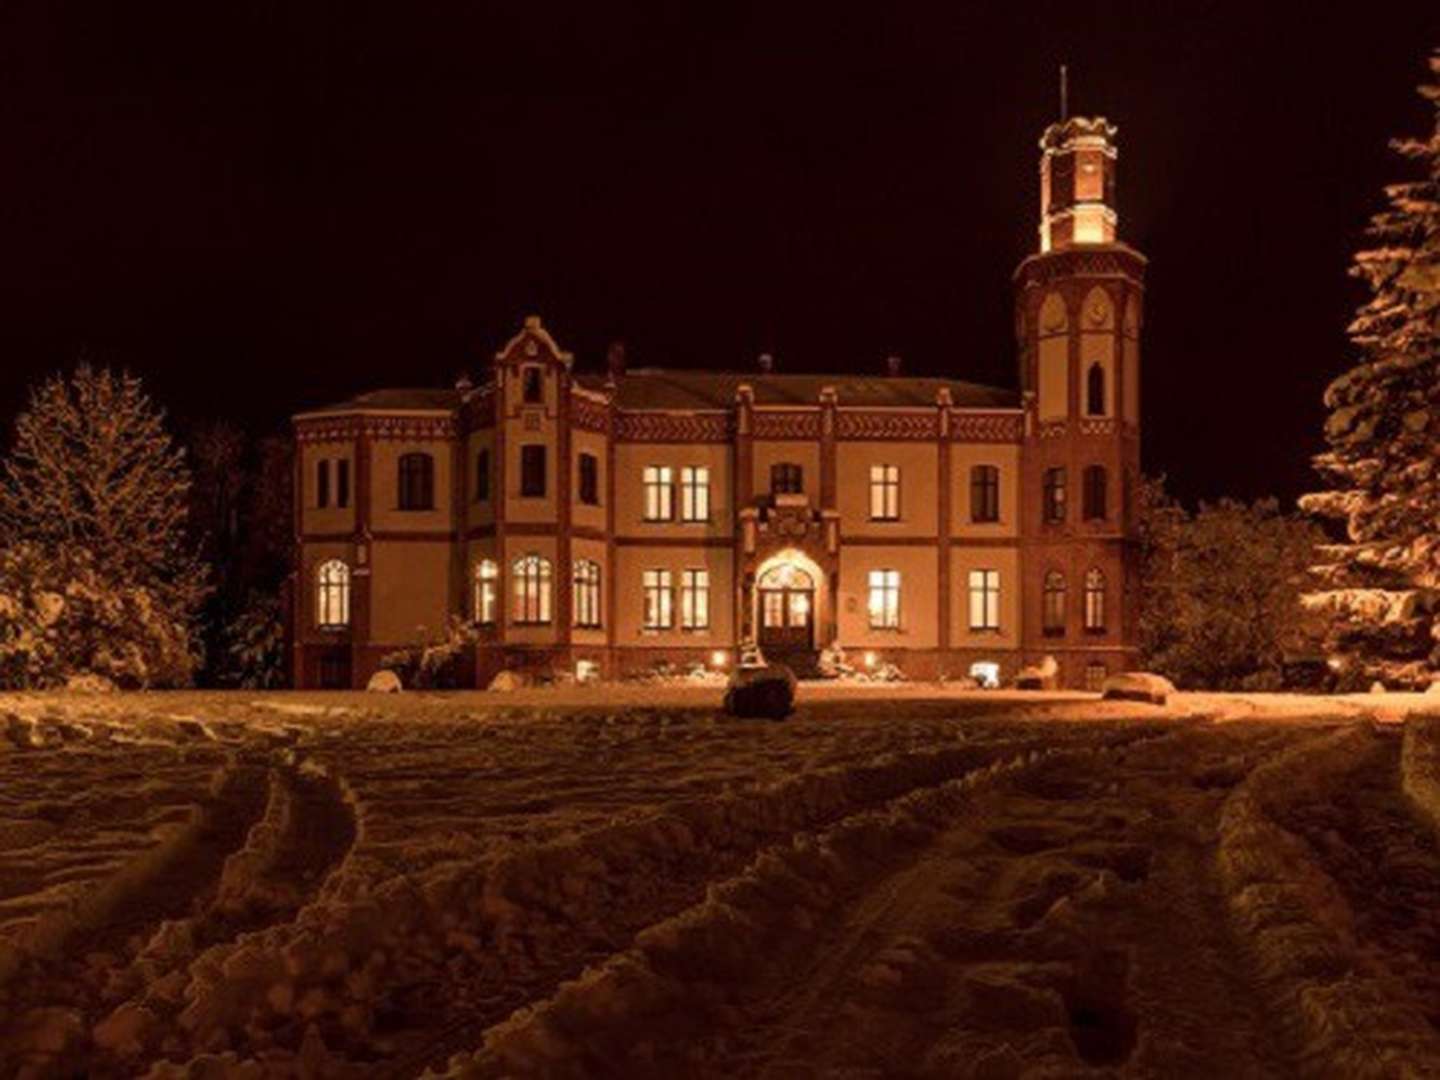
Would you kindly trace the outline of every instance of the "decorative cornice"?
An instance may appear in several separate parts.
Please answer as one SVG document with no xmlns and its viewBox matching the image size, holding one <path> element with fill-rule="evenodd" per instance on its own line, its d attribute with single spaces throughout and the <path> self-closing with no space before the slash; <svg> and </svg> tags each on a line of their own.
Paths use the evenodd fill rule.
<svg viewBox="0 0 1440 1080">
<path fill-rule="evenodd" d="M 1133 249 L 1121 244 L 1112 245 L 1079 247 L 1030 256 L 1020 263 L 1015 272 L 1015 279 L 1034 286 L 1044 286 L 1060 279 L 1076 277 L 1120 277 L 1140 284 L 1144 282 L 1146 258 Z"/>
<path fill-rule="evenodd" d="M 730 441 L 735 432 L 730 412 L 693 412 L 687 413 L 655 412 L 622 412 L 616 414 L 615 435 L 616 441 L 627 442 L 723 443 Z"/>
<path fill-rule="evenodd" d="M 844 440 L 885 440 L 920 441 L 937 439 L 939 435 L 939 422 L 937 412 L 932 409 L 921 411 L 881 410 L 862 411 L 841 408 L 837 413 L 837 438 Z"/>
<path fill-rule="evenodd" d="M 1088 436 L 1111 436 L 1116 434 L 1117 424 L 1113 418 L 1090 418 L 1082 417 L 1079 422 L 1080 434 Z"/>
<path fill-rule="evenodd" d="M 603 434 L 607 431 L 608 408 L 603 401 L 599 402 L 572 393 L 571 404 L 571 418 L 573 426 L 578 429 Z"/>
<path fill-rule="evenodd" d="M 952 441 L 994 443 L 1018 442 L 1023 438 L 1024 426 L 1023 414 L 1015 413 L 976 413 L 951 410 L 948 414 L 949 420 L 949 435 Z"/>
<path fill-rule="evenodd" d="M 784 440 L 818 440 L 821 436 L 821 413 L 816 409 L 790 409 L 784 410 L 756 409 L 753 419 L 753 430 L 755 439 Z"/>
</svg>

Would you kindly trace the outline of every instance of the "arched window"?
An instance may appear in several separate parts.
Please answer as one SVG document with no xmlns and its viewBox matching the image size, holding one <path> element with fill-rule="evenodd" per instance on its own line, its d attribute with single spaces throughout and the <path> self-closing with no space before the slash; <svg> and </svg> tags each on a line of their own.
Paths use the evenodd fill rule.
<svg viewBox="0 0 1440 1080">
<path fill-rule="evenodd" d="M 1104 633 L 1106 624 L 1105 576 L 1099 568 L 1092 568 L 1086 573 L 1084 585 L 1084 624 L 1086 632 L 1095 633 Z"/>
<path fill-rule="evenodd" d="M 1092 416 L 1104 416 L 1106 412 L 1105 397 L 1105 372 L 1100 363 L 1093 363 L 1087 373 L 1086 406 L 1086 414 Z"/>
<path fill-rule="evenodd" d="M 1065 631 L 1066 617 L 1067 588 L 1064 575 L 1060 571 L 1052 570 L 1046 573 L 1043 582 L 1043 615 L 1042 628 L 1045 636 L 1063 636 Z"/>
<path fill-rule="evenodd" d="M 429 510 L 434 508 L 434 461 L 429 453 L 414 452 L 401 455 L 398 465 L 398 504 L 400 510 Z"/>
<path fill-rule="evenodd" d="M 1086 466 L 1083 475 L 1083 516 L 1085 520 L 1104 520 L 1107 516 L 1107 479 L 1105 467 L 1098 465 Z"/>
<path fill-rule="evenodd" d="M 514 597 L 514 609 L 512 621 L 521 624 L 542 624 L 551 622 L 552 596 L 552 570 L 550 561 L 536 554 L 530 554 L 515 560 L 512 570 Z"/>
<path fill-rule="evenodd" d="M 593 560 L 582 559 L 575 562 L 573 578 L 574 626 L 582 628 L 597 628 L 601 627 L 600 604 L 600 587 L 601 573 L 599 564 Z"/>
<path fill-rule="evenodd" d="M 329 560 L 320 565 L 317 572 L 317 624 L 323 628 L 338 628 L 348 626 L 350 619 L 350 571 L 347 564 L 339 560 Z"/>
<path fill-rule="evenodd" d="M 484 559 L 477 564 L 474 575 L 474 617 L 476 622 L 482 624 L 494 624 L 498 617 L 498 565 L 494 560 Z"/>
</svg>

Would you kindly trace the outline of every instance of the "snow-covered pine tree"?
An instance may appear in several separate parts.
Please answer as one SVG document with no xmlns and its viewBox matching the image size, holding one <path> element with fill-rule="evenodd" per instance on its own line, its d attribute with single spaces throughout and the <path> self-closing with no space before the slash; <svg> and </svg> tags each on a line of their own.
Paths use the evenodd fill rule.
<svg viewBox="0 0 1440 1080">
<path fill-rule="evenodd" d="M 1359 356 L 1355 366 L 1334 380 L 1326 391 L 1328 451 L 1315 457 L 1316 468 L 1333 487 L 1301 498 L 1303 509 L 1344 525 L 1345 541 L 1321 547 L 1324 562 L 1314 568 L 1318 588 L 1304 597 L 1305 606 L 1329 616 L 1328 650 L 1345 686 L 1363 686 L 1377 680 L 1395 688 L 1427 685 L 1440 665 L 1440 53 L 1429 60 L 1434 79 L 1419 90 L 1435 107 L 1435 127 L 1427 137 L 1394 141 L 1394 148 L 1423 168 L 1423 177 L 1386 187 L 1387 209 L 1373 218 L 1368 232 L 1375 245 L 1357 254 L 1351 272 L 1366 282 L 1371 294 L 1348 329 Z"/>
<path fill-rule="evenodd" d="M 17 419 L 15 441 L 0 478 L 0 547 L 12 550 L 23 545 L 31 558 L 44 557 L 59 568 L 81 562 L 87 569 L 87 587 L 139 598 L 152 618 L 127 622 L 134 642 L 114 641 L 113 646 L 138 658 L 151 654 L 151 638 L 173 640 L 176 626 L 182 628 L 190 665 L 175 661 L 174 645 L 166 645 L 164 671 L 150 671 L 141 661 L 126 679 L 133 685 L 171 684 L 188 680 L 195 661 L 195 618 L 207 589 L 207 573 L 187 540 L 186 517 L 190 479 L 183 452 L 165 430 L 163 413 L 148 399 L 137 377 L 82 365 L 69 377 L 54 375 L 33 391 L 28 409 Z"/>
</svg>

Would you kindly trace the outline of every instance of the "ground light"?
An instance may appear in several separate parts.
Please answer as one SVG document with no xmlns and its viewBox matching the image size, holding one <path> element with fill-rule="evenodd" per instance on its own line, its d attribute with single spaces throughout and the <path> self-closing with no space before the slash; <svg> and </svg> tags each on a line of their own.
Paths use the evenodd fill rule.
<svg viewBox="0 0 1440 1080">
<path fill-rule="evenodd" d="M 716 650 L 712 652 L 710 659 L 711 666 L 718 669 L 726 667 L 728 663 L 728 653 L 724 650 Z"/>
</svg>

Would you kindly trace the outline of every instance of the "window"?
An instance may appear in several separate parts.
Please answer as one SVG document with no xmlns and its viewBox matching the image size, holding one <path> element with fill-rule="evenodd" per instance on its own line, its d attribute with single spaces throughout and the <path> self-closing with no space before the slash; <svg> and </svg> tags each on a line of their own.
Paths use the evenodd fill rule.
<svg viewBox="0 0 1440 1080">
<path fill-rule="evenodd" d="M 536 554 L 530 554 L 515 560 L 512 571 L 514 595 L 514 610 L 511 621 L 520 624 L 542 624 L 551 622 L 552 590 L 552 571 L 550 561 Z"/>
<path fill-rule="evenodd" d="M 408 453 L 400 456 L 398 484 L 399 509 L 411 511 L 430 510 L 434 508 L 434 460 L 428 453 Z"/>
<path fill-rule="evenodd" d="M 709 468 L 705 466 L 684 466 L 680 471 L 681 505 L 681 520 L 688 522 L 708 522 L 710 517 L 710 479 Z"/>
<path fill-rule="evenodd" d="M 1086 573 L 1084 587 L 1084 624 L 1086 632 L 1095 633 L 1104 633 L 1106 620 L 1105 579 L 1103 572 L 1097 568 L 1092 568 Z"/>
<path fill-rule="evenodd" d="M 777 463 L 771 466 L 771 494 L 799 494 L 803 492 L 803 470 L 801 465 L 793 463 Z"/>
<path fill-rule="evenodd" d="M 600 604 L 600 565 L 594 561 L 582 559 L 575 562 L 573 579 L 574 595 L 574 626 L 584 628 L 597 628 L 601 627 Z"/>
<path fill-rule="evenodd" d="M 1085 674 L 1085 685 L 1088 690 L 1098 692 L 1103 690 L 1105 681 L 1108 676 L 1108 671 L 1104 663 L 1098 662 L 1092 662 L 1086 665 Z"/>
<path fill-rule="evenodd" d="M 474 576 L 474 601 L 473 606 L 475 622 L 482 624 L 494 624 L 498 617 L 498 564 L 492 560 L 486 559 L 477 564 Z"/>
<path fill-rule="evenodd" d="M 995 631 L 999 629 L 999 571 L 991 569 L 978 569 L 969 571 L 969 628 L 973 631 Z"/>
<path fill-rule="evenodd" d="M 644 611 L 644 628 L 653 630 L 668 629 L 673 625 L 673 612 L 672 579 L 671 572 L 666 569 L 652 569 L 643 571 Z"/>
<path fill-rule="evenodd" d="M 899 498 L 900 492 L 899 467 L 895 465 L 871 465 L 870 470 L 870 519 L 878 521 L 899 521 Z"/>
<path fill-rule="evenodd" d="M 1048 523 L 1059 523 L 1065 521 L 1066 483 L 1066 476 L 1064 467 L 1046 469 L 1043 479 L 1043 506 L 1044 520 Z"/>
<path fill-rule="evenodd" d="M 900 595 L 900 571 L 892 569 L 874 569 L 868 573 L 868 603 L 869 625 L 871 629 L 898 629 L 900 625 L 899 615 Z"/>
<path fill-rule="evenodd" d="M 1107 480 L 1105 467 L 1097 465 L 1092 465 L 1085 468 L 1082 480 L 1082 505 L 1084 520 L 1104 520 L 1107 516 Z"/>
<path fill-rule="evenodd" d="M 546 446 L 537 444 L 521 445 L 521 471 L 520 496 L 525 497 L 544 497 L 546 493 Z"/>
<path fill-rule="evenodd" d="M 489 500 L 491 484 L 490 467 L 490 453 L 488 449 L 482 449 L 477 453 L 475 469 L 475 500 L 483 502 Z"/>
<path fill-rule="evenodd" d="M 1093 363 L 1087 372 L 1086 389 L 1086 414 L 1092 416 L 1102 416 L 1106 414 L 1105 399 L 1105 373 L 1103 367 L 1098 363 Z"/>
<path fill-rule="evenodd" d="M 670 466 L 646 466 L 643 471 L 644 499 L 644 520 L 649 521 L 669 521 L 673 519 L 673 472 Z"/>
<path fill-rule="evenodd" d="M 992 465 L 976 465 L 971 468 L 970 474 L 971 496 L 971 521 L 975 523 L 993 523 L 999 521 L 999 468 Z"/>
<path fill-rule="evenodd" d="M 1064 636 L 1066 621 L 1066 598 L 1067 589 L 1064 575 L 1058 571 L 1048 571 L 1043 580 L 1043 612 L 1042 627 L 1044 636 Z"/>
<path fill-rule="evenodd" d="M 681 593 L 681 627 L 690 631 L 709 628 L 709 570 L 699 569 L 682 570 Z"/>
<path fill-rule="evenodd" d="M 350 571 L 347 564 L 339 560 L 329 560 L 320 565 L 317 572 L 317 624 L 323 628 L 340 628 L 350 625 Z"/>
<path fill-rule="evenodd" d="M 523 400 L 525 404 L 543 404 L 543 375 L 541 369 L 537 366 L 528 366 L 523 369 L 522 376 Z"/>
<path fill-rule="evenodd" d="M 336 505 L 340 508 L 348 508 L 350 500 L 350 476 L 349 469 L 350 463 L 348 459 L 339 459 L 336 463 Z"/>
<path fill-rule="evenodd" d="M 580 453 L 578 459 L 579 479 L 578 477 L 579 501 L 583 504 L 593 506 L 599 505 L 598 486 L 598 461 L 594 454 L 586 453 Z"/>
<path fill-rule="evenodd" d="M 318 508 L 325 508 L 329 506 L 330 500 L 330 463 L 328 459 L 320 459 L 317 464 L 317 489 L 316 504 Z"/>
</svg>

